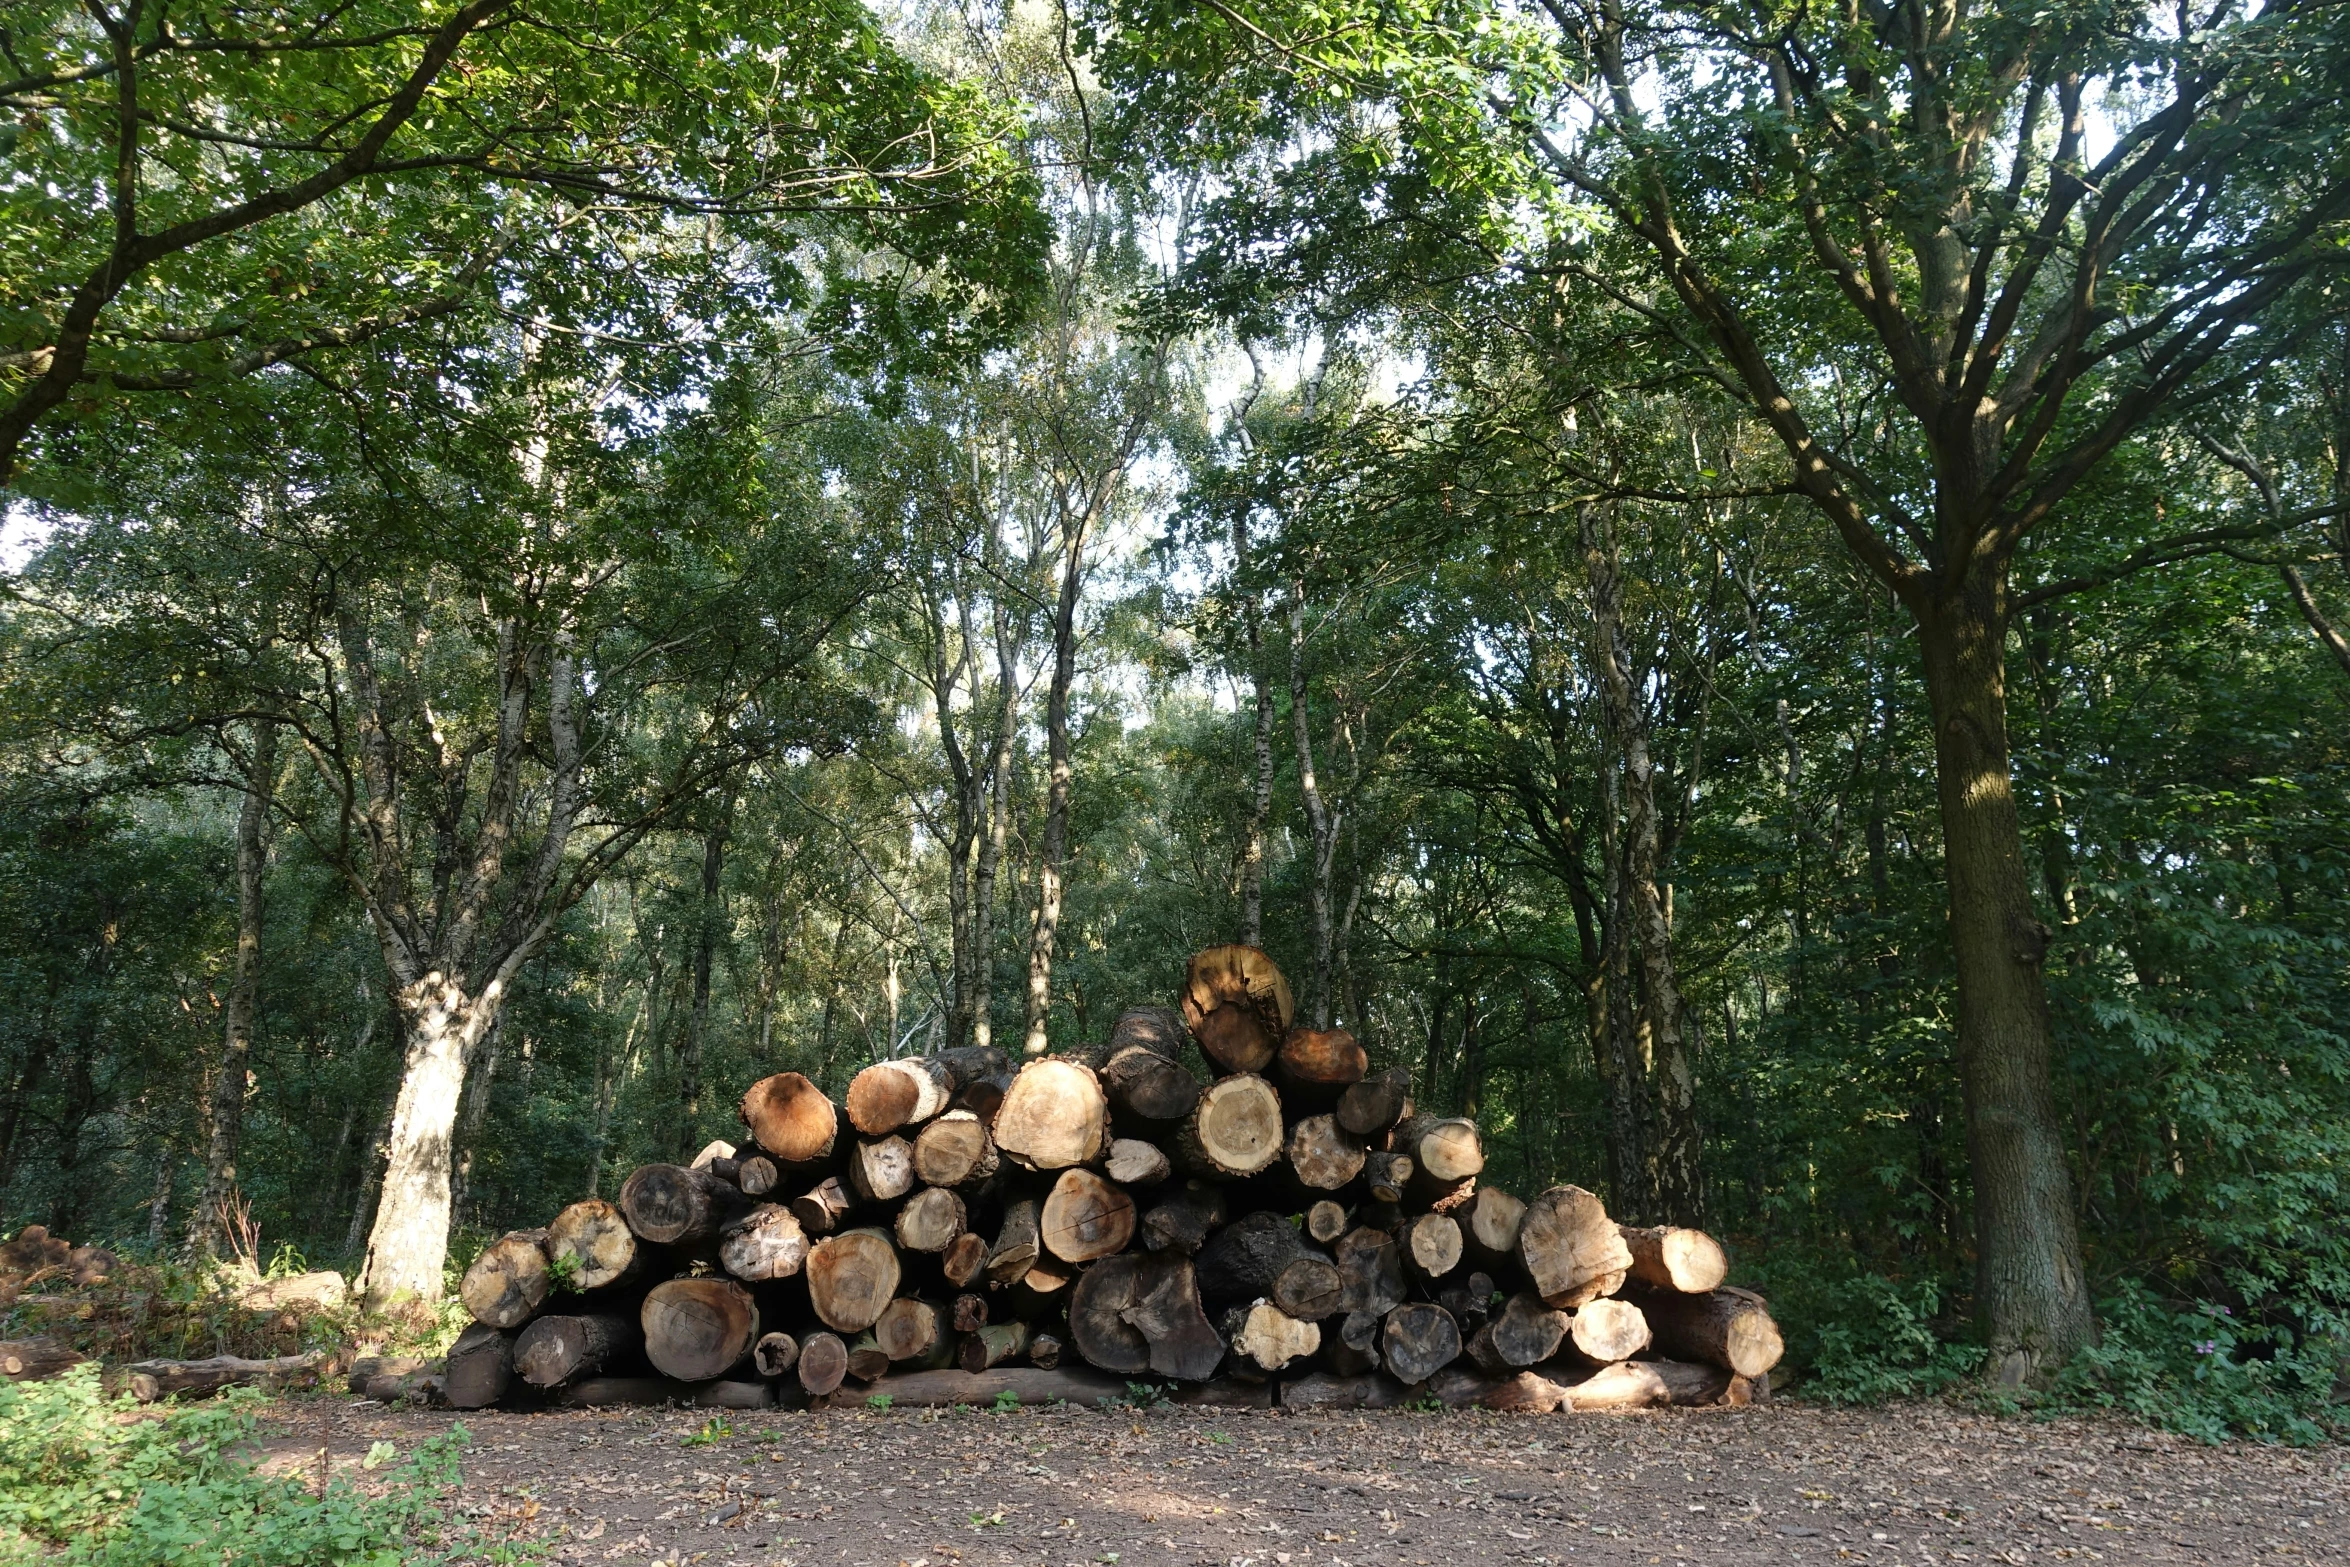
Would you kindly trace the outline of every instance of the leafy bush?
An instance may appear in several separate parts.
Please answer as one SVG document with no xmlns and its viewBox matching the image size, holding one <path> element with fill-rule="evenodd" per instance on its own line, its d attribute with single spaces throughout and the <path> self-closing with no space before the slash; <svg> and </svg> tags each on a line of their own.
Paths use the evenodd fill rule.
<svg viewBox="0 0 2350 1567">
<path fill-rule="evenodd" d="M 2213 1443 L 2238 1435 L 2302 1445 L 2322 1441 L 2344 1430 L 2341 1412 L 2331 1404 L 2339 1347 L 2325 1340 L 2299 1337 L 2286 1328 L 2243 1323 L 2229 1306 L 2205 1303 L 2183 1310 L 2167 1304 L 2133 1280 L 2102 1305 L 2103 1338 L 2062 1371 L 2048 1401 L 2054 1406 L 2116 1409 L 2154 1425 Z"/>
<path fill-rule="evenodd" d="M 462 1426 L 420 1445 L 407 1460 L 377 1470 L 384 1493 L 372 1495 L 337 1477 L 314 1495 L 311 1475 L 264 1475 L 254 1459 L 256 1397 L 240 1394 L 158 1415 L 102 1394 L 94 1366 L 83 1366 L 52 1382 L 0 1384 L 0 1562 L 53 1561 L 91 1567 L 137 1567 L 198 1561 L 225 1567 L 381 1567 L 449 1560 L 458 1547 L 474 1543 L 443 1526 L 439 1499 L 459 1479 L 458 1454 L 469 1440 Z"/>
<path fill-rule="evenodd" d="M 1817 1305 L 1833 1301 L 1839 1309 L 1808 1324 L 1808 1344 L 1803 1345 L 1804 1394 L 1836 1405 L 1936 1394 L 1972 1374 L 1983 1364 L 1983 1347 L 1963 1342 L 1941 1328 L 1947 1302 L 1941 1282 L 1930 1277 L 1903 1282 L 1872 1274 L 1858 1274 L 1842 1280 L 1836 1289 L 1814 1298 Z"/>
</svg>

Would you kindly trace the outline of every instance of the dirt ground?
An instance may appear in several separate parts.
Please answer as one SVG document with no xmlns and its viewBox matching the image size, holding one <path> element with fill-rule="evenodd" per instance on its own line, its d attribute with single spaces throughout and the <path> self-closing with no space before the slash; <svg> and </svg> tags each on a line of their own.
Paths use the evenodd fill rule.
<svg viewBox="0 0 2350 1567">
<path fill-rule="evenodd" d="M 710 1414 L 679 1409 L 464 1415 L 474 1444 L 459 1505 L 493 1535 L 535 1539 L 555 1562 L 771 1567 L 1175 1564 L 1179 1567 L 1456 1567 L 1469 1563 L 1869 1563 L 2105 1561 L 2121 1564 L 2350 1562 L 2350 1449 L 2210 1448 L 2115 1423 L 1999 1420 L 1931 1404 L 1852 1413 L 1781 1404 L 1754 1408 L 1541 1416 L 1386 1412 L 1316 1415 L 1186 1409 L 733 1413 L 731 1436 L 687 1446 Z M 352 1468 L 374 1440 L 406 1447 L 458 1417 L 337 1401 L 288 1408 L 280 1452 Z"/>
</svg>

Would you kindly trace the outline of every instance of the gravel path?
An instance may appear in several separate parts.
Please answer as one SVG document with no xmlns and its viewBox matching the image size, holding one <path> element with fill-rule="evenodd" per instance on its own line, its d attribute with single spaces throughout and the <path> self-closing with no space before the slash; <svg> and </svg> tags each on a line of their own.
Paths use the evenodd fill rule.
<svg viewBox="0 0 2350 1567">
<path fill-rule="evenodd" d="M 1544 1417 L 1389 1412 L 1316 1416 L 1197 1410 L 729 1414 L 733 1435 L 689 1447 L 707 1413 L 636 1410 L 463 1416 L 474 1440 L 461 1504 L 494 1533 L 538 1539 L 556 1562 L 755 1567 L 1210 1564 L 1214 1567 L 1458 1567 L 1470 1563 L 1867 1563 L 2108 1561 L 2124 1565 L 2350 1561 L 2350 1449 L 2209 1448 L 2114 1423 L 2000 1421 L 1930 1404 L 1857 1412 L 1780 1406 Z M 353 1466 L 372 1440 L 407 1444 L 448 1427 L 452 1416 L 337 1403 L 288 1408 L 283 1449 Z"/>
</svg>

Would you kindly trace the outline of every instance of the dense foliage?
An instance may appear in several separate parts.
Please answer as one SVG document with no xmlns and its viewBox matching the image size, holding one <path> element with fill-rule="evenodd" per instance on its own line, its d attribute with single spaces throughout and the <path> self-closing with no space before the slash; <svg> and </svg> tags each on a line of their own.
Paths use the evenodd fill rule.
<svg viewBox="0 0 2350 1567">
<path fill-rule="evenodd" d="M 1500 1184 L 1585 1183 L 1626 1218 L 1702 1217 L 1789 1323 L 1798 1383 L 1834 1400 L 1938 1391 L 1989 1371 L 1962 977 L 1930 595 L 1854 542 L 1861 527 L 1929 577 L 1957 557 L 1947 455 L 1885 320 L 1821 254 L 1826 233 L 1862 250 L 1958 200 L 1900 136 L 1837 141 L 1855 99 L 1821 80 L 1733 94 L 1703 62 L 1825 58 L 1866 87 L 1873 42 L 1753 7 L 1554 8 L 1330 5 L 833 17 L 820 34 L 703 8 L 478 11 L 480 64 L 391 146 L 415 164 L 182 251 L 112 297 L 80 391 L 27 417 L 0 652 L 0 1221 L 167 1252 L 218 1244 L 215 1199 L 232 1176 L 263 1237 L 325 1265 L 389 1257 L 384 1192 L 432 1172 L 399 1150 L 428 1057 L 451 1074 L 442 1192 L 451 1254 L 729 1130 L 741 1084 L 792 1067 L 837 1090 L 868 1060 L 984 1035 L 1010 1047 L 1097 1040 L 1122 1007 L 1166 999 L 1191 949 L 1258 929 L 1305 999 L 1490 1132 Z M 2350 331 L 2344 327 L 2340 16 L 2288 6 L 2217 16 L 2187 44 L 2151 10 L 2020 21 L 1998 6 L 1949 46 L 1993 159 L 1958 183 L 2085 255 L 2076 122 L 2152 124 L 2168 92 L 2194 101 L 2117 257 L 2120 303 L 2067 318 L 2039 280 L 2016 287 L 2080 354 L 2024 468 L 2095 450 L 2002 549 L 1995 621 L 2019 880 L 2078 1256 L 2104 1333 L 2035 1392 L 2216 1434 L 2319 1434 L 2350 1332 L 2350 668 Z M 0 397 L 35 400 L 61 308 L 106 244 L 55 192 L 106 188 L 103 26 L 62 5 L 10 28 L 13 179 L 0 196 Z M 415 59 L 399 33 L 274 74 L 158 41 L 153 90 L 214 108 L 156 111 L 145 179 L 190 211 L 302 176 Z M 1725 335 L 1642 235 L 1668 198 L 1835 461 L 1819 484 Z M 1625 40 L 1656 124 L 1586 101 Z M 2224 304 L 2205 354 L 2156 396 L 2166 337 Z M 2085 110 L 2066 61 L 2115 86 L 2110 110 Z M 1900 246 L 1874 286 L 1908 297 Z"/>
</svg>

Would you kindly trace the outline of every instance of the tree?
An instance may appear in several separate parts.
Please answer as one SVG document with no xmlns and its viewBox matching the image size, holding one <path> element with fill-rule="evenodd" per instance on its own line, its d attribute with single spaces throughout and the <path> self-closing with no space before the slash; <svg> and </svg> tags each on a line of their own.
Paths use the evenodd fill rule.
<svg viewBox="0 0 2350 1567">
<path fill-rule="evenodd" d="M 2060 1365 L 2093 1329 L 2062 1135 L 2051 1095 L 2043 925 L 2026 875 L 2008 753 L 2005 647 L 2014 613 L 2065 588 L 2053 569 L 2012 587 L 2019 552 L 2051 533 L 2070 497 L 2165 407 L 2209 395 L 2224 371 L 2283 353 L 2308 314 L 2280 309 L 2327 275 L 2350 200 L 2338 98 L 2318 87 L 2341 72 L 2339 21 L 2317 8 L 2053 16 L 2009 6 L 1789 16 L 1736 4 L 1630 6 L 1599 0 L 1521 13 L 1469 4 L 1412 16 L 1347 7 L 1124 8 L 1110 54 L 1141 116 L 1209 127 L 1212 145 L 1265 137 L 1375 174 L 1397 225 L 1448 216 L 1511 266 L 1551 274 L 1637 312 L 1779 439 L 1800 493 L 1915 621 L 1932 712 L 1980 1262 L 1976 1297 L 2009 1380 Z M 2128 554 L 2147 566 L 2275 531 L 2261 518 L 2148 539 Z M 2093 155 L 2089 103 L 2103 91 L 2123 109 L 2105 152 Z M 1277 163 L 1262 184 L 1296 188 L 1295 164 Z M 1213 84 L 1189 112 L 1174 99 Z"/>
</svg>

